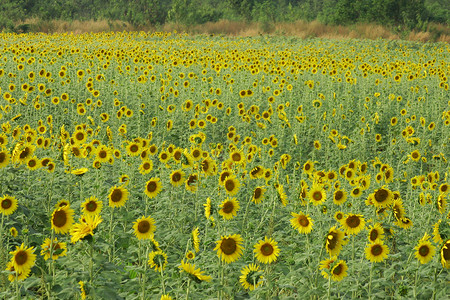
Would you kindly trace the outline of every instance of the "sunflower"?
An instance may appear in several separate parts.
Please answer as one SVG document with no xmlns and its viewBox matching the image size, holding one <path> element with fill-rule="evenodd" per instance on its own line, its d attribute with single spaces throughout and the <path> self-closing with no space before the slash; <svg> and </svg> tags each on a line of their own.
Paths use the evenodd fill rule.
<svg viewBox="0 0 450 300">
<path fill-rule="evenodd" d="M 384 232 L 383 228 L 379 222 L 368 228 L 369 230 L 368 238 L 369 242 L 374 242 L 378 240 L 383 240 L 384 238 Z"/>
<path fill-rule="evenodd" d="M 294 217 L 290 220 L 291 225 L 294 229 L 298 229 L 299 233 L 305 234 L 309 234 L 312 230 L 313 224 L 313 220 L 308 216 L 310 215 L 305 215 L 301 212 L 297 213 L 299 214 L 293 213 L 290 214 Z"/>
<path fill-rule="evenodd" d="M 217 253 L 219 258 L 227 263 L 235 262 L 241 256 L 243 252 L 243 248 L 241 245 L 243 241 L 242 237 L 238 234 L 233 235 L 225 236 L 221 236 L 221 239 L 216 242 L 216 246 L 214 249 Z"/>
<path fill-rule="evenodd" d="M 155 225 L 155 220 L 149 216 L 149 217 L 142 216 L 141 218 L 134 222 L 133 229 L 134 229 L 134 233 L 139 240 L 144 239 L 148 239 L 154 236 L 154 232 L 156 228 Z"/>
<path fill-rule="evenodd" d="M 228 169 L 224 170 L 219 174 L 219 183 L 220 185 L 224 185 L 225 180 L 229 177 L 233 175 L 233 172 L 230 170 L 226 170 Z"/>
<path fill-rule="evenodd" d="M 362 215 L 354 214 L 349 213 L 341 222 L 340 222 L 344 229 L 346 234 L 348 235 L 357 234 L 363 229 L 365 225 L 365 221 Z"/>
<path fill-rule="evenodd" d="M 151 178 L 150 180 L 146 182 L 146 187 L 144 191 L 144 192 L 150 199 L 155 198 L 162 189 L 162 185 L 159 178 Z"/>
<path fill-rule="evenodd" d="M 200 251 L 200 245 L 199 232 L 199 228 L 197 227 L 193 229 L 192 234 L 192 238 L 193 246 L 195 251 L 198 252 Z"/>
<path fill-rule="evenodd" d="M 266 264 L 271 263 L 275 261 L 279 255 L 280 251 L 279 247 L 276 245 L 279 243 L 275 242 L 272 238 L 268 238 L 266 236 L 264 240 L 260 240 L 254 247 L 255 248 L 253 252 L 257 253 L 256 254 L 256 259 L 260 262 Z"/>
<path fill-rule="evenodd" d="M 211 214 L 211 200 L 208 196 L 207 201 L 205 204 L 203 204 L 205 212 L 205 216 L 208 220 L 210 218 Z"/>
<path fill-rule="evenodd" d="M 7 150 L 4 150 L 0 151 L 0 168 L 6 167 L 9 164 L 10 160 L 10 156 L 11 157 L 8 151 Z"/>
<path fill-rule="evenodd" d="M 219 213 L 224 219 L 229 220 L 236 216 L 237 212 L 240 208 L 239 203 L 236 199 L 237 198 L 227 198 L 221 203 Z"/>
<path fill-rule="evenodd" d="M 186 259 L 190 260 L 195 259 L 195 253 L 191 251 L 188 251 L 185 256 L 186 258 Z"/>
<path fill-rule="evenodd" d="M 374 206 L 378 208 L 383 208 L 388 206 L 391 205 L 394 199 L 394 195 L 393 194 L 389 189 L 383 187 L 373 192 L 375 193 L 370 194 L 369 197 L 372 201 L 371 201 Z"/>
<path fill-rule="evenodd" d="M 429 262 L 433 257 L 435 253 L 435 248 L 429 240 L 430 237 L 426 232 L 423 237 L 419 240 L 419 242 L 415 248 L 413 248 L 417 251 L 415 253 L 415 257 L 419 260 L 421 264 L 425 264 Z"/>
<path fill-rule="evenodd" d="M 344 240 L 344 233 L 340 230 L 333 226 L 329 231 L 327 234 L 325 246 L 326 250 L 330 255 L 331 256 L 337 256 L 342 248 Z"/>
<path fill-rule="evenodd" d="M 36 170 L 40 168 L 41 166 L 40 160 L 37 157 L 33 156 L 34 157 L 29 158 L 26 163 L 28 169 L 31 170 Z"/>
<path fill-rule="evenodd" d="M 326 193 L 324 189 L 320 185 L 316 184 L 314 184 L 310 190 L 308 194 L 308 197 L 310 201 L 313 205 L 319 205 L 325 202 L 326 200 Z"/>
<path fill-rule="evenodd" d="M 450 240 L 447 240 L 442 246 L 440 253 L 441 257 L 441 263 L 443 267 L 449 269 L 450 267 Z"/>
<path fill-rule="evenodd" d="M 258 204 L 262 202 L 264 195 L 265 192 L 267 191 L 264 186 L 259 186 L 254 189 L 251 201 L 255 203 L 256 204 Z"/>
<path fill-rule="evenodd" d="M 365 249 L 366 258 L 370 261 L 373 262 L 380 262 L 387 258 L 388 256 L 389 250 L 388 246 L 384 244 L 381 240 L 378 240 L 367 245 Z"/>
<path fill-rule="evenodd" d="M 94 215 L 100 214 L 101 211 L 103 207 L 103 205 L 102 201 L 100 201 L 95 197 L 89 197 L 91 198 L 87 198 L 81 205 L 82 210 L 83 214 L 87 214 Z"/>
<path fill-rule="evenodd" d="M 241 269 L 241 272 L 240 281 L 243 287 L 252 291 L 262 284 L 263 282 L 263 278 L 262 274 L 263 272 L 261 271 L 259 266 L 255 264 L 251 264 Z"/>
<path fill-rule="evenodd" d="M 150 173 L 153 169 L 153 162 L 151 160 L 147 160 L 147 159 L 143 161 L 139 167 L 139 172 L 144 175 Z"/>
<path fill-rule="evenodd" d="M 51 221 L 52 225 L 51 226 L 53 230 L 57 233 L 65 234 L 69 232 L 72 226 L 73 220 L 74 210 L 69 208 L 71 207 L 69 206 L 65 206 L 57 208 L 56 208 L 52 214 Z"/>
<path fill-rule="evenodd" d="M 185 179 L 185 172 L 181 170 L 174 170 L 170 175 L 170 183 L 171 183 L 173 187 L 178 187 L 182 185 Z"/>
<path fill-rule="evenodd" d="M 128 199 L 129 191 L 124 188 L 120 186 L 119 187 L 115 186 L 110 189 L 110 192 L 108 196 L 109 198 L 109 206 L 113 207 L 121 207 L 125 205 L 125 203 Z"/>
<path fill-rule="evenodd" d="M 142 149 L 140 145 L 140 143 L 134 142 L 130 142 L 126 147 L 126 151 L 127 155 L 132 156 L 137 156 L 141 153 Z"/>
<path fill-rule="evenodd" d="M 397 220 L 394 224 L 404 229 L 408 229 L 412 227 L 413 225 L 413 224 L 412 220 L 407 217 L 402 217 L 402 218 Z"/>
<path fill-rule="evenodd" d="M 89 238 L 89 234 L 91 237 L 94 235 L 94 231 L 97 227 L 103 220 L 99 215 L 92 216 L 90 215 L 84 215 L 79 219 L 79 223 L 74 224 L 70 231 L 71 236 L 72 234 L 71 241 L 72 243 L 76 243 L 77 241 L 82 240 L 86 238 Z"/>
<path fill-rule="evenodd" d="M 164 270 L 164 269 L 167 264 L 167 254 L 164 252 L 160 250 L 156 251 L 153 251 L 149 253 L 149 258 L 148 263 L 150 266 L 150 267 L 155 269 L 155 271 L 160 271 Z"/>
<path fill-rule="evenodd" d="M 278 200 L 282 203 L 283 206 L 286 206 L 288 202 L 287 200 L 287 196 L 285 192 L 284 193 L 283 185 L 279 184 L 276 189 L 277 193 Z"/>
<path fill-rule="evenodd" d="M 327 280 L 331 274 L 331 279 L 334 281 L 340 281 L 345 277 L 347 276 L 347 272 L 348 268 L 346 262 L 342 260 L 337 261 L 337 257 L 335 256 L 333 257 L 325 260 L 321 262 L 320 269 L 322 269 L 322 274 Z"/>
<path fill-rule="evenodd" d="M 3 198 L 0 199 L 0 213 L 2 213 L 4 215 L 10 215 L 16 210 L 18 206 L 18 202 L 16 198 L 8 195 L 4 195 Z"/>
<path fill-rule="evenodd" d="M 314 162 L 308 161 L 303 165 L 303 172 L 305 172 L 307 174 L 312 174 L 314 171 Z"/>
<path fill-rule="evenodd" d="M 194 173 L 190 175 L 186 181 L 185 179 L 185 186 L 186 190 L 190 191 L 194 193 L 197 191 L 198 185 L 198 175 L 195 173 Z"/>
<path fill-rule="evenodd" d="M 251 179 L 263 178 L 264 176 L 264 171 L 265 171 L 264 167 L 260 166 L 255 166 L 250 172 L 249 174 Z"/>
<path fill-rule="evenodd" d="M 224 182 L 224 186 L 226 193 L 232 196 L 236 195 L 238 193 L 240 185 L 239 181 L 238 181 L 234 175 L 226 178 Z"/>
<path fill-rule="evenodd" d="M 42 250 L 41 251 L 41 256 L 44 256 L 44 260 L 48 260 L 52 255 L 52 259 L 55 260 L 59 258 L 59 257 L 66 256 L 67 254 L 67 246 L 65 242 L 58 242 L 57 238 L 54 238 L 53 243 L 52 243 L 50 238 L 46 238 L 44 242 L 41 246 Z"/>
<path fill-rule="evenodd" d="M 62 199 L 60 200 L 55 204 L 55 208 L 59 208 L 66 207 L 64 206 L 70 207 L 70 202 L 68 200 Z"/>
<path fill-rule="evenodd" d="M 36 254 L 34 254 L 34 247 L 32 247 L 26 248 L 23 242 L 20 247 L 16 245 L 16 250 L 9 253 L 12 255 L 11 262 L 15 272 L 28 274 L 32 267 L 34 266 L 36 258 Z"/>
<path fill-rule="evenodd" d="M 10 230 L 9 230 L 12 237 L 16 237 L 18 236 L 18 232 L 16 228 L 15 227 L 11 227 Z"/>
<path fill-rule="evenodd" d="M 75 169 L 71 171 L 71 174 L 78 175 L 76 176 L 81 176 L 85 174 L 88 170 L 88 168 L 82 167 L 84 168 Z"/>
<path fill-rule="evenodd" d="M 100 162 L 101 163 L 105 163 L 109 162 L 112 157 L 112 153 L 111 149 L 104 145 L 102 145 L 98 147 L 96 151 L 96 160 Z"/>
<path fill-rule="evenodd" d="M 192 279 L 198 283 L 200 283 L 203 281 L 211 281 L 212 277 L 210 276 L 204 275 L 200 268 L 199 269 L 195 269 L 195 264 L 185 263 L 182 259 L 181 264 L 182 265 L 178 267 L 183 270 L 179 271 L 181 272 L 182 271 L 187 272 L 191 279 Z"/>
</svg>

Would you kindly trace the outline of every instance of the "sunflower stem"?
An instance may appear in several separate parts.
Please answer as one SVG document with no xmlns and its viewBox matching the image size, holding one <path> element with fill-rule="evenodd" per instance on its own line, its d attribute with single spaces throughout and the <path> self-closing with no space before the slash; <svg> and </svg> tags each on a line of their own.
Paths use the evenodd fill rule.
<svg viewBox="0 0 450 300">
<path fill-rule="evenodd" d="M 90 283 L 92 286 L 93 278 L 93 241 L 91 241 L 89 242 L 90 246 L 89 253 L 90 257 L 89 266 L 89 271 Z"/>
<path fill-rule="evenodd" d="M 419 264 L 419 260 L 417 260 L 417 268 L 415 276 L 414 286 L 413 291 L 414 298 L 417 299 L 417 292 L 416 290 L 418 278 Z"/>
<path fill-rule="evenodd" d="M 331 273 L 330 276 L 328 278 L 328 288 L 327 295 L 327 299 L 331 299 Z"/>
<path fill-rule="evenodd" d="M 114 207 L 111 207 L 110 221 L 109 236 L 109 246 L 112 248 L 109 248 L 109 262 L 112 262 L 114 253 L 114 243 L 112 231 L 113 227 L 113 219 Z"/>
<path fill-rule="evenodd" d="M 368 292 L 368 296 L 369 300 L 372 299 L 371 291 L 372 285 L 371 287 L 372 282 L 373 270 L 373 262 L 371 262 L 371 265 L 369 279 Z"/>
<path fill-rule="evenodd" d="M 191 280 L 189 279 L 188 278 L 188 283 L 186 291 L 186 300 L 190 299 L 189 298 L 189 292 Z"/>
<path fill-rule="evenodd" d="M 16 291 L 16 296 L 17 300 L 21 299 L 20 289 L 19 286 L 18 273 L 19 272 L 15 271 L 16 281 L 15 279 Z"/>
<path fill-rule="evenodd" d="M 163 271 L 163 265 L 160 261 L 160 267 L 161 265 L 160 270 L 161 278 L 162 286 L 163 294 L 166 294 L 165 289 L 165 285 Z"/>
<path fill-rule="evenodd" d="M 315 280 L 315 285 L 317 289 L 318 287 L 318 282 L 319 268 L 316 269 Z M 325 246 L 325 244 L 323 244 L 321 248 L 320 255 L 319 253 L 318 259 L 318 263 L 316 264 L 320 264 L 321 257 L 323 252 L 323 250 Z"/>
<path fill-rule="evenodd" d="M 243 219 L 241 227 L 241 229 L 244 233 L 246 229 L 246 228 L 243 227 L 246 225 L 246 220 L 248 212 L 248 209 L 251 201 L 249 200 L 247 203 Z"/>
</svg>

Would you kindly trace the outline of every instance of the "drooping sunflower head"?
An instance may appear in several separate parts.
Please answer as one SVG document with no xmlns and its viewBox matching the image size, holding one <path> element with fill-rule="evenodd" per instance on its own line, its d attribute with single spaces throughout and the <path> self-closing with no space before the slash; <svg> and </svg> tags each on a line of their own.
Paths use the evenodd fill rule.
<svg viewBox="0 0 450 300">
<path fill-rule="evenodd" d="M 440 253 L 441 259 L 441 263 L 444 268 L 449 269 L 450 267 L 450 240 L 448 240 L 442 245 Z"/>
<path fill-rule="evenodd" d="M 153 268 L 159 272 L 164 269 L 167 264 L 167 254 L 164 252 L 160 250 L 158 251 L 153 251 L 149 253 L 149 258 L 148 263 L 152 269 Z"/>
<path fill-rule="evenodd" d="M 258 287 L 263 283 L 263 278 L 262 273 L 259 266 L 255 264 L 251 264 L 249 265 L 244 267 L 241 271 L 240 281 L 243 287 L 248 290 L 252 291 Z"/>
<path fill-rule="evenodd" d="M 338 229 L 334 226 L 329 231 L 326 237 L 325 246 L 327 252 L 332 256 L 337 256 L 342 248 L 343 243 L 344 239 L 344 233 Z"/>
</svg>

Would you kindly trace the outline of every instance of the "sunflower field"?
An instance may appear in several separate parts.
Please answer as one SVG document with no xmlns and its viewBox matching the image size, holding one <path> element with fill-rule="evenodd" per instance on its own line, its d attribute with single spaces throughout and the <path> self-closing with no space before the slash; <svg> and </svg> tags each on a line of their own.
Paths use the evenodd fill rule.
<svg viewBox="0 0 450 300">
<path fill-rule="evenodd" d="M 402 41 L 334 40 L 263 36 L 255 37 L 196 36 L 176 33 L 114 32 L 94 34 L 0 34 L 0 215 L 0 298 L 51 299 L 396 299 L 445 299 L 450 293 L 450 238 L 449 179 L 450 99 L 448 79 L 450 72 L 450 45 L 443 43 L 419 43 Z"/>
</svg>

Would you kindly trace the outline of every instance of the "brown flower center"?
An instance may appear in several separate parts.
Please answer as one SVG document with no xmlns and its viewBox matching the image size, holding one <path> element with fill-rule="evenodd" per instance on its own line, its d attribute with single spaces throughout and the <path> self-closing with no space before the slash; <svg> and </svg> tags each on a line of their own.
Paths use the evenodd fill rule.
<svg viewBox="0 0 450 300">
<path fill-rule="evenodd" d="M 254 191 L 254 196 L 253 194 L 254 199 L 259 199 L 261 197 L 262 193 L 262 189 L 260 188 L 256 188 Z"/>
<path fill-rule="evenodd" d="M 181 174 L 178 172 L 177 172 L 173 174 L 172 177 L 172 181 L 175 182 L 179 182 L 181 179 Z"/>
<path fill-rule="evenodd" d="M 26 251 L 22 250 L 21 250 L 16 253 L 14 258 L 16 263 L 20 266 L 26 263 L 28 259 L 28 255 Z"/>
<path fill-rule="evenodd" d="M 111 194 L 110 198 L 112 202 L 120 202 L 122 198 L 123 193 L 122 192 L 120 189 L 115 189 Z"/>
<path fill-rule="evenodd" d="M 378 230 L 374 229 L 372 229 L 369 234 L 369 238 L 371 241 L 375 241 L 378 237 L 379 235 Z"/>
<path fill-rule="evenodd" d="M 309 224 L 310 223 L 307 217 L 303 215 L 299 217 L 298 220 L 299 224 L 303 227 L 307 227 Z"/>
<path fill-rule="evenodd" d="M 343 271 L 343 267 L 340 263 L 339 265 L 335 266 L 332 271 L 333 274 L 339 276 Z"/>
<path fill-rule="evenodd" d="M 223 239 L 221 243 L 220 248 L 223 253 L 227 255 L 230 255 L 236 252 L 237 248 L 237 244 L 235 240 L 232 238 L 226 238 L 228 239 Z"/>
<path fill-rule="evenodd" d="M 150 224 L 147 220 L 143 220 L 138 223 L 138 227 L 137 227 L 139 232 L 142 233 L 147 233 L 150 229 Z"/>
<path fill-rule="evenodd" d="M 315 201 L 319 201 L 322 200 L 322 193 L 319 191 L 315 191 L 312 196 L 312 197 Z"/>
<path fill-rule="evenodd" d="M 360 225 L 361 221 L 359 217 L 354 215 L 347 217 L 346 222 L 347 226 L 351 228 L 356 228 Z"/>
<path fill-rule="evenodd" d="M 383 253 L 383 249 L 381 245 L 377 244 L 371 247 L 371 254 L 374 256 L 378 256 L 382 254 Z"/>
<path fill-rule="evenodd" d="M 134 153 L 138 151 L 139 149 L 139 147 L 137 145 L 133 144 L 132 146 L 131 144 L 130 151 L 130 152 Z"/>
<path fill-rule="evenodd" d="M 155 181 L 150 181 L 147 185 L 147 191 L 151 193 L 156 191 L 157 189 L 157 185 Z"/>
<path fill-rule="evenodd" d="M 430 250 L 429 246 L 428 245 L 424 245 L 420 247 L 418 252 L 419 252 L 420 255 L 424 257 L 425 257 L 429 254 Z"/>
<path fill-rule="evenodd" d="M 5 210 L 10 208 L 11 206 L 12 208 L 12 201 L 9 199 L 4 199 L 3 201 L 2 199 L 1 206 L 4 210 L 5 208 Z"/>
<path fill-rule="evenodd" d="M 230 179 L 226 181 L 225 186 L 226 190 L 230 192 L 234 190 L 235 186 L 235 184 L 233 180 Z"/>
<path fill-rule="evenodd" d="M 274 250 L 273 246 L 269 243 L 264 243 L 266 244 L 263 244 L 260 248 L 261 253 L 265 256 L 271 256 L 274 251 Z"/>
<path fill-rule="evenodd" d="M 226 201 L 228 202 L 225 202 L 222 208 L 222 211 L 227 214 L 229 214 L 233 212 L 234 208 L 234 206 L 232 202 L 230 201 Z"/>
<path fill-rule="evenodd" d="M 388 197 L 389 194 L 387 190 L 383 189 L 378 189 L 380 190 L 376 191 L 374 197 L 377 202 L 381 203 L 385 201 Z"/>
<path fill-rule="evenodd" d="M 97 204 L 95 201 L 91 201 L 87 203 L 86 206 L 86 210 L 90 212 L 94 212 L 96 210 L 98 205 Z"/>
<path fill-rule="evenodd" d="M 63 210 L 60 210 L 56 211 L 53 217 L 53 225 L 57 227 L 63 227 L 67 222 L 67 215 L 65 211 Z"/>
</svg>

